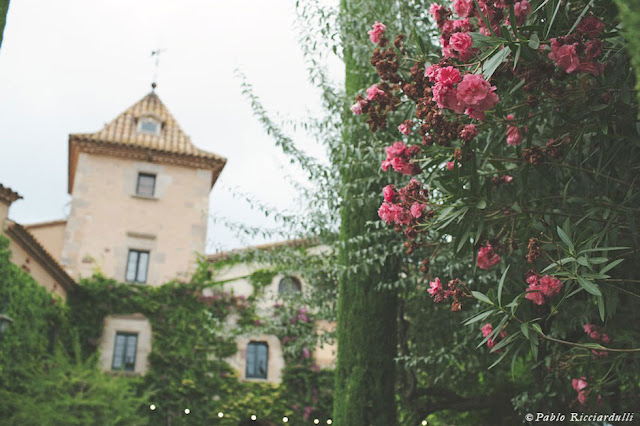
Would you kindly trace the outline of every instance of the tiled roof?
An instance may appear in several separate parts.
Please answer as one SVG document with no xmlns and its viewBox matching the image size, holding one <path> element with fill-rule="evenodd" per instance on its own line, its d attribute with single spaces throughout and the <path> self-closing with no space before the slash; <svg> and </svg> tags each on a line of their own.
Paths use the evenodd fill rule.
<svg viewBox="0 0 640 426">
<path fill-rule="evenodd" d="M 151 92 L 110 122 L 105 125 L 103 129 L 95 133 L 78 133 L 69 135 L 69 192 L 71 192 L 78 152 L 97 152 L 101 154 L 110 154 L 151 161 L 164 162 L 214 170 L 212 186 L 224 166 L 226 159 L 213 153 L 198 148 L 194 145 L 156 94 Z M 138 132 L 138 121 L 144 117 L 152 117 L 162 123 L 160 135 Z"/>
<path fill-rule="evenodd" d="M 0 184 L 0 202 L 2 202 L 8 205 L 9 205 L 15 201 L 23 198 L 21 195 L 11 189 L 11 188 L 3 186 L 4 185 Z"/>
</svg>

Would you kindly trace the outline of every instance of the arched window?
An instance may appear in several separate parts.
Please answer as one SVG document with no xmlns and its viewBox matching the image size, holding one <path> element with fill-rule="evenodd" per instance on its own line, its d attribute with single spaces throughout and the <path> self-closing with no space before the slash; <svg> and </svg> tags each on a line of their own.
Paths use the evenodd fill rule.
<svg viewBox="0 0 640 426">
<path fill-rule="evenodd" d="M 246 371 L 245 378 L 252 378 L 267 379 L 268 361 L 268 345 L 264 342 L 257 342 L 253 341 L 248 344 L 246 354 Z"/>
<path fill-rule="evenodd" d="M 295 278 L 290 276 L 286 276 L 280 280 L 278 288 L 278 294 L 282 295 L 285 294 L 292 294 L 301 292 L 301 285 L 299 281 Z"/>
<path fill-rule="evenodd" d="M 138 121 L 137 131 L 141 133 L 145 133 L 154 135 L 159 136 L 161 129 L 161 122 L 155 118 L 150 116 L 144 116 L 146 117 L 141 117 Z"/>
</svg>

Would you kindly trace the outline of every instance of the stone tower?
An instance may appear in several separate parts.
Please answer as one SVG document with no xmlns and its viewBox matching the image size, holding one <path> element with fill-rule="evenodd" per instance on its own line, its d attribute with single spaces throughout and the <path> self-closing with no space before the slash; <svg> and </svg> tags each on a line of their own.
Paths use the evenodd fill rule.
<svg viewBox="0 0 640 426">
<path fill-rule="evenodd" d="M 194 270 L 197 253 L 204 253 L 208 212 L 209 193 L 225 164 L 226 159 L 195 147 L 155 93 L 151 92 L 96 133 L 69 135 L 68 191 L 72 197 L 70 214 L 67 221 L 61 259 L 62 263 L 73 277 L 88 277 L 98 271 L 119 281 L 152 285 L 159 285 L 173 279 L 187 279 Z"/>
</svg>

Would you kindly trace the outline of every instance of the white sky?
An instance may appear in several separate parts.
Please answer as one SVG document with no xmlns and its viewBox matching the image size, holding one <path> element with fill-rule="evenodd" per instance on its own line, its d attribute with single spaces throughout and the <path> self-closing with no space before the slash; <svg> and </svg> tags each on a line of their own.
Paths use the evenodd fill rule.
<svg viewBox="0 0 640 426">
<path fill-rule="evenodd" d="M 234 70 L 239 67 L 246 75 L 269 112 L 302 118 L 308 111 L 320 111 L 319 93 L 307 82 L 307 74 L 293 25 L 295 17 L 294 0 L 181 0 L 177 1 L 145 0 L 14 0 L 10 4 L 0 58 L 0 182 L 24 196 L 11 207 L 10 217 L 23 224 L 63 218 L 68 210 L 67 177 L 68 134 L 96 131 L 149 92 L 154 69 L 150 52 L 160 47 L 166 49 L 160 60 L 157 94 L 197 146 L 226 157 L 228 162 L 210 197 L 210 215 L 256 226 L 268 223 L 262 215 L 251 211 L 249 204 L 232 196 L 235 189 L 279 208 L 289 208 L 293 194 L 282 176 L 293 172 L 257 122 L 240 90 L 240 80 L 234 76 Z M 210 221 L 207 252 L 261 243 L 261 239 L 241 240 L 222 223 Z"/>
</svg>

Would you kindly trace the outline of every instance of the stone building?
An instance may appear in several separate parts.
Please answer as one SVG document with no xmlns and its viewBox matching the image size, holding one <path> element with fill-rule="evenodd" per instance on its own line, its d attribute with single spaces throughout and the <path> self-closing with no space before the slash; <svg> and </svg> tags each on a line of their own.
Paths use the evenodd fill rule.
<svg viewBox="0 0 640 426">
<path fill-rule="evenodd" d="M 71 208 L 67 219 L 21 226 L 6 219 L 9 205 L 21 196 L 0 184 L 0 218 L 4 223 L 4 231 L 12 240 L 13 262 L 27 268 L 38 282 L 64 298 L 80 278 L 86 278 L 97 272 L 114 279 L 132 284 L 157 286 L 174 279 L 187 281 L 195 270 L 198 253 L 204 253 L 207 230 L 209 194 L 226 163 L 226 158 L 197 148 L 191 141 L 155 93 L 151 92 L 95 133 L 78 133 L 69 135 L 68 191 L 71 196 Z M 145 373 L 147 366 L 147 358 L 152 346 L 152 331 L 148 320 L 139 313 L 132 312 L 125 315 L 112 315 L 106 318 L 100 346 L 102 369 Z M 229 361 L 238 371 L 242 379 L 279 382 L 284 362 L 279 340 L 274 336 L 246 336 L 238 339 L 238 354 Z M 225 271 L 228 288 L 237 295 L 249 296 L 251 289 L 244 279 L 254 266 L 241 264 Z M 268 295 L 276 295 L 283 284 L 303 290 L 303 282 L 292 277 L 275 277 Z M 316 353 L 318 365 L 332 365 L 334 348 Z"/>
</svg>

